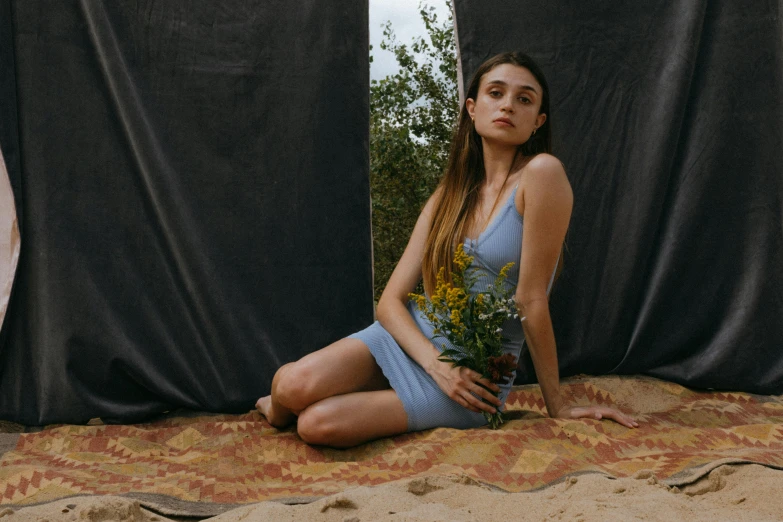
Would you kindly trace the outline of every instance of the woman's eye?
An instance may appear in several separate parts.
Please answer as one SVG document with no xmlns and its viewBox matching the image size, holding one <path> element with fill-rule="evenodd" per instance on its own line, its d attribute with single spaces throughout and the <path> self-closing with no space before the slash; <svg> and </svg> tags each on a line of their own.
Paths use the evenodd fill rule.
<svg viewBox="0 0 783 522">
<path fill-rule="evenodd" d="M 519 97 L 518 100 L 525 104 L 530 103 L 530 102 L 529 98 L 525 97 Z"/>
<path fill-rule="evenodd" d="M 495 97 L 499 96 L 502 94 L 498 91 L 490 91 L 490 96 Z"/>
</svg>

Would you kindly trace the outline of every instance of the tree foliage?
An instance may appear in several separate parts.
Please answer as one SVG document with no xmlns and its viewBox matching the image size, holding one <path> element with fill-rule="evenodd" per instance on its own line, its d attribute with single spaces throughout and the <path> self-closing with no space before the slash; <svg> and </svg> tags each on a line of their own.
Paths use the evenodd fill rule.
<svg viewBox="0 0 783 522">
<path fill-rule="evenodd" d="M 445 167 L 449 145 L 458 112 L 457 67 L 452 15 L 441 22 L 430 5 L 420 3 L 419 13 L 426 27 L 426 35 L 415 38 L 407 45 L 397 40 L 390 22 L 385 23 L 380 49 L 394 53 L 400 71 L 371 84 L 370 170 L 371 180 L 375 281 L 375 296 L 377 300 L 402 253 L 421 209 L 436 185 Z"/>
</svg>

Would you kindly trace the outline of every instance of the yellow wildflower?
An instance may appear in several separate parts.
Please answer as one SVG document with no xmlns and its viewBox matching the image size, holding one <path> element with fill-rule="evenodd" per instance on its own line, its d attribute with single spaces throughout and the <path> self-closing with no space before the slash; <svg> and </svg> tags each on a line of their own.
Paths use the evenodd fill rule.
<svg viewBox="0 0 783 522">
<path fill-rule="evenodd" d="M 433 303 L 440 303 L 445 301 L 449 286 L 445 281 L 445 270 L 442 266 L 437 274 L 436 281 L 436 285 L 431 299 Z"/>
<path fill-rule="evenodd" d="M 467 303 L 467 296 L 462 288 L 451 288 L 448 292 L 446 298 L 446 304 L 449 309 L 453 310 L 462 311 L 466 307 Z"/>
<path fill-rule="evenodd" d="M 505 265 L 501 269 L 498 277 L 502 280 L 502 279 L 506 279 L 509 271 L 514 265 L 516 263 L 512 262 L 510 262 Z"/>
<path fill-rule="evenodd" d="M 418 308 L 422 311 L 426 309 L 427 302 L 427 298 L 423 295 L 418 294 L 414 293 L 409 293 L 408 298 L 414 302 Z"/>
<path fill-rule="evenodd" d="M 454 257 L 453 263 L 455 268 L 457 272 L 461 273 L 465 271 L 470 265 L 474 259 L 472 256 L 468 256 L 464 251 L 464 244 L 459 244 L 455 252 Z"/>
</svg>

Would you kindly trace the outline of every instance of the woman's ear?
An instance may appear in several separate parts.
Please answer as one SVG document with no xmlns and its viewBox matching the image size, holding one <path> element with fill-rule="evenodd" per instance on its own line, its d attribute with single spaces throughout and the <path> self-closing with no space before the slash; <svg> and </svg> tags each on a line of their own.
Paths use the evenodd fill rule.
<svg viewBox="0 0 783 522">
<path fill-rule="evenodd" d="M 472 121 L 474 119 L 475 105 L 475 101 L 471 98 L 467 98 L 465 101 L 465 106 L 468 113 Z"/>
<path fill-rule="evenodd" d="M 546 113 L 542 113 L 537 116 L 536 121 L 536 129 L 540 128 L 545 122 L 547 117 Z"/>
</svg>

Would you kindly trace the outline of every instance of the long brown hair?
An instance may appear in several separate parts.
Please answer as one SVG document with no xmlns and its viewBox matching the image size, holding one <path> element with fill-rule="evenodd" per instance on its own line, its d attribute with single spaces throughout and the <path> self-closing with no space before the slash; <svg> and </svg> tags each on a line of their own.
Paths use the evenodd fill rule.
<svg viewBox="0 0 783 522">
<path fill-rule="evenodd" d="M 448 280 L 453 269 L 452 260 L 456 244 L 465 238 L 471 223 L 471 218 L 477 210 L 479 202 L 479 189 L 485 178 L 482 139 L 476 131 L 463 101 L 452 142 L 447 167 L 436 191 L 440 194 L 436 202 L 427 239 L 422 265 L 422 272 L 425 291 L 429 294 L 434 287 L 439 268 L 445 267 L 445 275 Z M 494 68 L 503 64 L 512 64 L 529 69 L 543 90 L 539 114 L 547 114 L 545 122 L 525 143 L 519 146 L 518 153 L 527 156 L 551 152 L 551 121 L 548 84 L 540 67 L 528 56 L 519 52 L 509 52 L 494 56 L 483 63 L 474 74 L 464 98 L 476 99 L 482 77 Z"/>
</svg>

